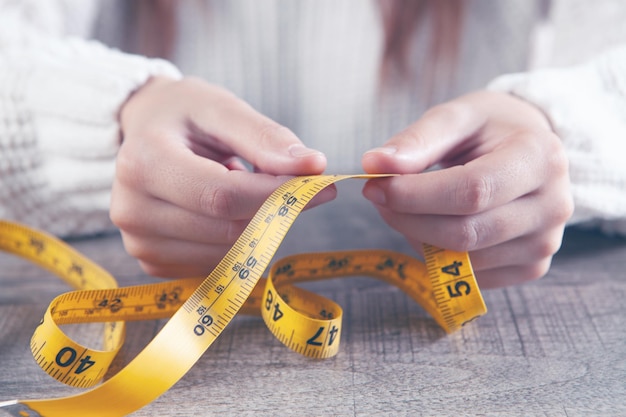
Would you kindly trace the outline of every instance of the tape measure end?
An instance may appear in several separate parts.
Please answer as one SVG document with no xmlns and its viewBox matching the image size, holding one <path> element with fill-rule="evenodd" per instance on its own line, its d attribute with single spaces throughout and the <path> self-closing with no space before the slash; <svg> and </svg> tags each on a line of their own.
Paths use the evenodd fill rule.
<svg viewBox="0 0 626 417">
<path fill-rule="evenodd" d="M 23 404 L 18 402 L 18 400 L 12 400 L 8 401 L 0 402 L 0 411 L 3 414 L 7 413 L 12 416 L 19 417 L 42 417 L 41 415 Z"/>
</svg>

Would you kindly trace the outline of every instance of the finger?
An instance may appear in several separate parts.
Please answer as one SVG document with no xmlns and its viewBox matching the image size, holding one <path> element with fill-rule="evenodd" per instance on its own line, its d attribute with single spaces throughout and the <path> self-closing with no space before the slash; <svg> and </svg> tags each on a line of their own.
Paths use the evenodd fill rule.
<svg viewBox="0 0 626 417">
<path fill-rule="evenodd" d="M 189 211 L 184 210 L 162 200 L 158 200 L 132 193 L 115 192 L 113 199 L 117 202 L 111 205 L 110 215 L 113 223 L 125 233 L 136 235 L 185 240 L 193 242 L 209 244 L 232 244 L 243 231 L 248 223 L 248 219 L 238 220 L 228 220 L 213 218 Z M 138 211 L 135 207 L 145 207 L 149 209 Z"/>
<path fill-rule="evenodd" d="M 469 216 L 431 215 L 412 215 L 394 212 L 384 207 L 378 207 L 380 214 L 391 227 L 411 239 L 422 241 L 440 247 L 457 251 L 473 251 L 492 246 L 529 234 L 550 229 L 564 224 L 571 211 L 569 205 L 550 205 L 549 210 L 540 210 L 541 215 L 536 215 L 538 208 L 550 203 L 542 195 L 534 194 L 485 212 Z"/>
<path fill-rule="evenodd" d="M 477 132 L 486 121 L 484 114 L 475 110 L 464 97 L 432 108 L 425 113 L 420 119 L 404 130 L 394 136 L 382 147 L 373 149 L 363 154 L 362 165 L 366 173 L 397 173 L 404 174 L 421 172 L 441 160 L 452 150 L 459 152 L 465 150 L 460 145 Z"/>
<path fill-rule="evenodd" d="M 208 276 L 214 267 L 206 267 L 195 265 L 165 264 L 148 262 L 140 260 L 137 260 L 142 270 L 147 274 L 154 277 L 176 279 L 181 278 L 204 277 Z"/>
<path fill-rule="evenodd" d="M 217 87 L 203 84 L 202 89 L 207 90 L 203 97 L 203 105 L 197 106 L 191 116 L 191 122 L 196 130 L 205 134 L 205 139 L 214 138 L 222 149 L 228 149 L 234 154 L 239 155 L 264 172 L 277 175 L 309 175 L 322 173 L 326 166 L 326 159 L 323 153 L 306 147 L 292 131 L 256 111 L 247 103 L 227 91 Z"/>
<path fill-rule="evenodd" d="M 523 236 L 508 242 L 482 249 L 470 252 L 470 257 L 474 271 L 479 271 L 516 265 L 521 266 L 539 262 L 546 258 L 552 257 L 561 247 L 564 227 L 560 226 L 549 230 L 537 232 L 533 234 Z"/>
<path fill-rule="evenodd" d="M 217 245 L 201 244 L 193 242 L 132 235 L 133 234 L 123 234 L 123 243 L 126 251 L 132 256 L 138 259 L 147 273 L 154 276 L 169 277 L 180 277 L 202 275 L 208 274 L 230 249 L 230 245 Z"/>
<path fill-rule="evenodd" d="M 566 175 L 565 163 L 558 166 L 551 161 L 546 160 L 553 157 L 545 154 L 536 137 L 523 133 L 501 144 L 497 149 L 463 165 L 414 175 L 403 175 L 389 178 L 368 180 L 363 191 L 365 197 L 376 204 L 383 205 L 395 211 L 405 213 L 431 213 L 455 215 L 466 215 L 481 212 L 506 203 L 534 191 L 543 185 L 547 176 L 561 176 Z"/>
<path fill-rule="evenodd" d="M 477 253 L 482 251 L 474 251 L 470 253 L 470 258 L 475 276 L 481 289 L 490 289 L 516 285 L 541 278 L 548 272 L 551 264 L 552 256 L 540 257 L 523 262 L 509 264 L 506 262 L 488 262 L 496 259 L 497 253 L 493 252 L 493 257 L 489 255 L 489 259 L 484 265 L 478 257 Z M 413 239 L 407 239 L 414 249 L 423 256 L 423 242 Z M 528 247 L 517 247 L 518 253 L 523 253 Z M 532 255 L 528 258 L 535 258 Z M 487 249 L 483 254 L 487 253 Z"/>
<path fill-rule="evenodd" d="M 481 289 L 492 289 L 523 284 L 544 277 L 550 269 L 552 258 L 546 258 L 539 262 L 528 265 L 517 265 L 480 271 L 475 274 L 478 284 Z"/>
<path fill-rule="evenodd" d="M 140 193 L 133 192 L 123 187 L 117 187 L 113 193 L 110 216 L 114 224 L 126 233 L 165 238 L 185 240 L 199 243 L 212 244 L 232 244 L 242 234 L 250 219 L 234 220 L 228 220 L 210 217 L 186 210 L 162 200 L 155 199 Z M 304 209 L 309 209 L 333 199 L 336 195 L 336 187 L 327 187 L 318 193 Z M 150 208 L 145 210 L 136 210 L 137 207 Z"/>
<path fill-rule="evenodd" d="M 166 139 L 154 140 L 154 146 L 143 149 L 135 149 L 130 141 L 123 143 L 117 158 L 116 180 L 120 185 L 113 188 L 127 188 L 168 202 L 174 205 L 205 216 L 233 220 L 250 219 L 266 198 L 287 179 L 275 176 L 228 169 L 221 164 L 195 155 L 182 145 Z"/>
</svg>

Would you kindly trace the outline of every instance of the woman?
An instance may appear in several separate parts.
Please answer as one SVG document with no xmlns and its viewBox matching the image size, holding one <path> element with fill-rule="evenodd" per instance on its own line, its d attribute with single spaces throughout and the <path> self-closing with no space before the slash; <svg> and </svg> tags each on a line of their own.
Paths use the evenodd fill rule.
<svg viewBox="0 0 626 417">
<path fill-rule="evenodd" d="M 128 18 L 128 3 L 86 3 L 67 0 L 46 4 L 3 2 L 0 43 L 7 82 L 1 84 L 7 134 L 3 134 L 1 214 L 63 235 L 90 233 L 110 228 L 106 214 L 121 231 L 127 251 L 138 258 L 147 273 L 162 276 L 204 275 L 220 259 L 267 195 L 288 176 L 360 171 L 404 174 L 368 182 L 363 191 L 389 225 L 398 230 L 417 251 L 423 242 L 471 253 L 473 265 L 483 288 L 514 284 L 543 276 L 560 244 L 564 228 L 574 209 L 572 222 L 595 221 L 613 231 L 625 230 L 624 172 L 615 156 L 621 145 L 626 119 L 622 113 L 623 94 L 606 87 L 624 82 L 625 50 L 613 49 L 585 66 L 539 70 L 568 57 L 563 51 L 583 51 L 582 43 L 558 42 L 580 16 L 603 29 L 581 39 L 597 54 L 595 40 L 605 47 L 622 39 L 604 19 L 625 8 L 619 2 L 606 0 L 590 11 L 562 1 L 516 1 L 495 5 L 477 1 L 282 2 L 230 1 L 184 2 L 130 3 L 139 18 Z M 160 53 L 176 64 L 122 53 L 85 39 L 94 27 L 96 37 L 115 47 L 139 47 L 145 54 Z M 506 76 L 488 84 L 497 75 L 537 69 L 529 73 Z M 331 189 L 319 201 L 333 198 Z M 199 75 L 203 78 L 182 77 L 181 73 Z"/>
</svg>

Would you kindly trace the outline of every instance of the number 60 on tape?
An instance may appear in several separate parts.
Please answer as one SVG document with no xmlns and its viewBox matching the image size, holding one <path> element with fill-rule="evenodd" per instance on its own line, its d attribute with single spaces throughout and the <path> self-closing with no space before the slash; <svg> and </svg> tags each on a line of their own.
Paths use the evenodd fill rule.
<svg viewBox="0 0 626 417">
<path fill-rule="evenodd" d="M 103 378 L 111 362 L 123 343 L 125 321 L 171 317 L 154 339 L 122 370 L 94 388 L 70 397 L 0 402 L 0 408 L 16 416 L 74 417 L 127 415 L 156 399 L 178 381 L 211 345 L 237 313 L 261 314 L 270 331 L 284 344 L 296 352 L 315 358 L 326 358 L 337 354 L 341 332 L 342 308 L 332 301 L 294 285 L 302 282 L 349 276 L 373 276 L 398 287 L 419 303 L 446 331 L 452 332 L 487 311 L 475 279 L 467 253 L 454 252 L 424 245 L 424 263 L 405 254 L 382 250 L 347 251 L 296 255 L 274 262 L 266 278 L 261 278 L 286 233 L 304 207 L 320 190 L 337 181 L 349 178 L 372 178 L 372 175 L 322 175 L 295 178 L 283 184 L 266 200 L 237 241 L 208 277 L 121 288 L 109 273 L 60 241 L 44 233 L 13 223 L 0 221 L 0 249 L 24 257 L 57 275 L 78 290 L 55 297 L 32 337 L 31 349 L 36 360 L 43 369 L 58 380 L 76 387 L 93 387 Z M 92 350 L 72 340 L 61 331 L 60 324 L 105 322 L 104 350 Z"/>
</svg>

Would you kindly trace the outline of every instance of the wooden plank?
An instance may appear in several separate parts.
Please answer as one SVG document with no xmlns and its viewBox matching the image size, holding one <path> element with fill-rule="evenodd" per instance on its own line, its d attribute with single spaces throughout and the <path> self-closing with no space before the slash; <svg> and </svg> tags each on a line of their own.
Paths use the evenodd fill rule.
<svg viewBox="0 0 626 417">
<path fill-rule="evenodd" d="M 310 286 L 344 306 L 344 330 L 340 355 L 328 360 L 310 360 L 291 352 L 271 336 L 259 318 L 239 316 L 190 372 L 161 398 L 133 415 L 140 416 L 239 415 L 408 415 L 412 416 L 457 415 L 624 416 L 626 412 L 626 241 L 572 229 L 547 278 L 528 285 L 484 292 L 489 314 L 453 335 L 445 335 L 421 308 L 396 289 L 370 279 L 354 278 Z M 54 381 L 37 368 L 28 351 L 29 337 L 51 298 L 68 287 L 39 269 L 9 255 L 0 254 L 0 400 L 68 395 L 76 391 Z M 340 249 L 354 242 L 401 249 L 401 239 L 395 234 L 375 236 L 371 226 L 377 224 L 371 212 L 352 212 L 347 221 L 332 221 L 335 227 L 318 225 L 347 208 L 340 203 L 314 215 L 304 215 L 302 225 L 293 226 L 303 236 L 324 235 L 305 242 L 288 235 L 290 251 Z M 122 285 L 153 280 L 142 273 L 134 260 L 125 254 L 120 238 L 115 235 L 71 242 L 76 247 L 114 273 Z M 120 370 L 153 337 L 164 322 L 131 323 L 126 344 L 112 371 Z M 92 327 L 72 329 L 77 336 L 90 343 L 99 344 L 99 330 Z M 354 238 L 328 240 L 327 232 Z"/>
</svg>

